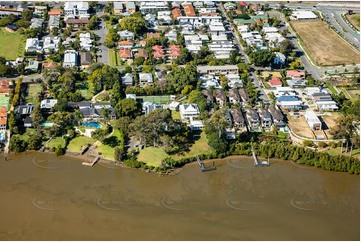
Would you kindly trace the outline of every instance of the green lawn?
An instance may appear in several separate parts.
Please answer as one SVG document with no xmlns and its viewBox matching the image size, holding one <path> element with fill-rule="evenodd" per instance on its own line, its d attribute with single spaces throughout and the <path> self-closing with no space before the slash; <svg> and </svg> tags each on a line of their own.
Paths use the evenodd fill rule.
<svg viewBox="0 0 361 242">
<path fill-rule="evenodd" d="M 14 60 L 18 57 L 22 57 L 24 56 L 25 46 L 25 42 L 26 40 L 25 35 L 22 35 L 18 32 L 13 33 L 7 32 L 4 28 L 0 28 L 0 56 L 4 57 L 7 60 Z"/>
<path fill-rule="evenodd" d="M 329 150 L 325 150 L 321 152 L 325 152 L 331 155 L 341 155 L 341 148 L 339 147 L 335 148 Z M 357 149 L 353 149 L 352 152 L 352 156 L 356 158 L 359 158 L 360 156 L 360 150 L 359 148 Z M 350 154 L 350 148 L 349 151 L 346 153 L 342 153 L 342 155 L 347 156 L 351 155 Z M 345 151 L 345 147 L 344 146 L 343 151 Z"/>
<path fill-rule="evenodd" d="M 160 104 L 165 103 L 169 103 L 170 99 L 170 96 L 168 95 L 164 96 L 140 96 L 136 98 L 140 98 L 144 101 L 142 102 L 150 102 Z"/>
<path fill-rule="evenodd" d="M 278 134 L 277 138 L 278 137 L 280 139 L 286 139 L 288 137 L 288 133 L 279 131 Z"/>
<path fill-rule="evenodd" d="M 174 159 L 177 160 L 183 158 L 190 157 L 194 157 L 195 155 L 204 154 L 208 154 L 212 152 L 212 149 L 208 146 L 207 141 L 206 134 L 203 132 L 200 139 L 196 140 L 194 144 L 190 147 L 190 151 L 182 155 L 180 154 L 171 155 L 167 155 L 165 151 L 162 148 L 148 147 L 140 151 L 139 155 L 138 156 L 138 160 L 144 162 L 148 165 L 154 166 L 156 167 L 160 165 L 162 160 L 167 157 L 169 156 Z"/>
<path fill-rule="evenodd" d="M 327 87 L 333 94 L 337 94 L 337 91 L 336 90 L 329 81 L 326 81 L 325 83 Z"/>
<path fill-rule="evenodd" d="M 71 152 L 80 152 L 82 147 L 83 146 L 87 144 L 91 144 L 95 142 L 96 140 L 93 139 L 85 136 L 78 136 L 70 141 L 67 147 L 67 150 Z"/>
<path fill-rule="evenodd" d="M 36 97 L 41 90 L 41 85 L 39 84 L 29 84 L 28 87 L 27 93 L 28 91 L 28 93 L 25 99 L 26 103 L 32 103 L 36 105 L 38 104 Z"/>
<path fill-rule="evenodd" d="M 120 131 L 117 129 L 116 129 L 111 137 L 108 138 L 103 141 L 102 144 L 97 147 L 97 151 L 101 153 L 105 157 L 103 158 L 114 159 L 114 148 L 119 145 L 119 140 L 121 137 Z"/>
<path fill-rule="evenodd" d="M 65 146 L 65 140 L 61 137 L 57 137 L 53 139 L 48 143 L 44 142 L 43 144 L 47 147 L 51 149 L 52 148 L 54 147 L 58 147 L 60 145 L 63 149 Z"/>
<path fill-rule="evenodd" d="M 179 111 L 172 110 L 171 112 L 172 114 L 172 119 L 175 119 L 173 120 L 178 119 L 176 120 L 181 120 L 181 116 Z"/>
</svg>

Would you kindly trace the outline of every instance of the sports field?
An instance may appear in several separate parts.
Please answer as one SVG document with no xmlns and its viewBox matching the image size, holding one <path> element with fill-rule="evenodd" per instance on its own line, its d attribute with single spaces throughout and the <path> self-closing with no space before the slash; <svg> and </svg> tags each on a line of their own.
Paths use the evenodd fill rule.
<svg viewBox="0 0 361 242">
<path fill-rule="evenodd" d="M 301 39 L 301 42 L 312 59 L 316 61 L 318 65 L 325 66 L 332 66 L 337 65 L 359 63 L 360 53 L 350 46 L 348 43 L 332 30 L 328 28 L 326 24 L 320 20 L 305 20 L 303 21 L 291 21 L 292 26 Z"/>
<path fill-rule="evenodd" d="M 0 56 L 4 57 L 7 60 L 14 60 L 18 57 L 22 57 L 24 56 L 25 46 L 25 35 L 21 35 L 21 34 L 17 32 L 13 33 L 7 32 L 4 28 L 0 28 Z"/>
</svg>

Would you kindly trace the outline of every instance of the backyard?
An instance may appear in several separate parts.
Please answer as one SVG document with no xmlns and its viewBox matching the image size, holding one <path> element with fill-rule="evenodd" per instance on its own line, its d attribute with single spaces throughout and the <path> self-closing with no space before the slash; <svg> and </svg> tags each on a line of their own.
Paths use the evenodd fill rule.
<svg viewBox="0 0 361 242">
<path fill-rule="evenodd" d="M 40 93 L 41 89 L 41 85 L 39 84 L 28 84 L 27 89 L 27 94 L 25 99 L 26 103 L 32 103 L 36 105 L 38 104 L 36 97 L 37 97 L 38 93 Z"/>
<path fill-rule="evenodd" d="M 301 40 L 300 42 L 306 47 L 306 50 L 317 63 L 318 65 L 325 66 L 330 66 L 346 64 L 359 63 L 360 54 L 335 32 L 327 27 L 327 26 L 323 21 L 319 20 L 305 20 L 301 21 L 291 21 L 291 25 L 299 36 Z"/>
<path fill-rule="evenodd" d="M 14 60 L 18 57 L 23 57 L 24 55 L 25 41 L 25 35 L 22 35 L 18 32 L 11 33 L 6 31 L 4 28 L 0 28 L 0 56 L 4 57 L 7 60 Z"/>
<path fill-rule="evenodd" d="M 331 155 L 341 155 L 341 148 L 339 147 L 335 148 L 330 148 L 332 149 L 321 151 L 324 152 L 325 152 Z M 352 152 L 352 157 L 359 159 L 360 157 L 360 150 L 358 147 L 357 149 L 353 149 Z M 351 151 L 349 147 L 349 151 L 346 153 L 344 153 L 345 149 L 345 147 L 343 147 L 343 151 L 342 155 L 347 156 L 351 155 L 350 154 L 350 150 Z"/>
<path fill-rule="evenodd" d="M 117 146 L 119 146 L 119 139 L 121 138 L 121 134 L 119 130 L 117 129 L 115 129 L 112 136 L 108 138 L 104 139 L 104 140 L 99 146 L 98 144 L 96 150 L 102 154 L 104 158 L 109 159 L 114 159 L 114 148 Z"/>
<path fill-rule="evenodd" d="M 313 139 L 314 137 L 312 130 L 310 128 L 302 115 L 297 117 L 288 115 L 288 124 L 291 130 L 296 134 L 302 137 L 309 138 Z"/>
<path fill-rule="evenodd" d="M 139 155 L 138 156 L 138 160 L 146 163 L 147 165 L 157 167 L 160 165 L 162 160 L 168 156 L 176 160 L 183 158 L 190 157 L 194 157 L 195 155 L 204 154 L 208 154 L 212 152 L 211 148 L 208 145 L 206 135 L 204 132 L 201 135 L 200 139 L 196 140 L 194 144 L 190 147 L 190 151 L 182 155 L 178 154 L 173 155 L 169 155 L 161 148 L 152 147 L 148 147 L 140 151 Z"/>
<path fill-rule="evenodd" d="M 93 139 L 85 136 L 78 136 L 70 141 L 67 147 L 67 150 L 71 152 L 80 152 L 83 146 L 85 145 L 94 143 L 96 140 Z"/>
</svg>

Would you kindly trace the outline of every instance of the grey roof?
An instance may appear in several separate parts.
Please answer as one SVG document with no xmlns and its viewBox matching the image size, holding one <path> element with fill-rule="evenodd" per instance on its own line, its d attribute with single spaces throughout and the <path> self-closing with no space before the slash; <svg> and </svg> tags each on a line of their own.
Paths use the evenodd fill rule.
<svg viewBox="0 0 361 242">
<path fill-rule="evenodd" d="M 237 101 L 240 101 L 240 97 L 238 92 L 236 90 L 232 89 L 230 89 L 228 95 L 229 93 L 229 97 L 231 97 Z"/>
<path fill-rule="evenodd" d="M 203 96 L 207 98 L 207 100 L 212 101 L 213 101 L 213 96 L 211 91 L 207 89 L 203 90 L 202 91 Z"/>
<path fill-rule="evenodd" d="M 271 114 L 273 118 L 273 120 L 282 121 L 283 119 L 283 115 L 280 110 L 273 106 L 269 106 L 268 110 Z"/>
<path fill-rule="evenodd" d="M 240 88 L 238 92 L 239 92 L 239 94 L 242 98 L 244 101 L 248 101 L 249 99 L 249 95 L 247 91 L 243 88 Z"/>
<path fill-rule="evenodd" d="M 126 9 L 128 10 L 130 8 L 135 8 L 135 3 L 131 1 L 127 1 L 126 4 Z"/>
<path fill-rule="evenodd" d="M 88 51 L 84 52 L 80 52 L 80 55 L 81 65 L 88 64 L 88 65 L 91 64 L 92 60 L 91 53 Z"/>
<path fill-rule="evenodd" d="M 240 123 L 244 123 L 244 121 L 245 121 L 241 111 L 239 110 L 241 109 L 232 109 L 231 112 L 232 118 L 234 122 Z"/>
<path fill-rule="evenodd" d="M 31 114 L 34 108 L 34 105 L 32 104 L 27 104 L 25 105 L 19 105 L 17 108 L 17 110 L 18 114 L 23 115 L 27 115 Z"/>
<path fill-rule="evenodd" d="M 259 120 L 259 117 L 256 111 L 257 110 L 252 109 L 248 109 L 250 110 L 247 110 L 247 115 L 253 120 Z"/>
<path fill-rule="evenodd" d="M 217 89 L 216 92 L 216 98 L 220 99 L 224 101 L 228 100 L 227 99 L 226 96 L 222 90 L 221 89 Z"/>
<path fill-rule="evenodd" d="M 259 114 L 262 120 L 270 119 L 271 121 L 271 116 L 269 112 L 265 109 L 264 108 L 260 108 L 259 110 Z"/>
</svg>

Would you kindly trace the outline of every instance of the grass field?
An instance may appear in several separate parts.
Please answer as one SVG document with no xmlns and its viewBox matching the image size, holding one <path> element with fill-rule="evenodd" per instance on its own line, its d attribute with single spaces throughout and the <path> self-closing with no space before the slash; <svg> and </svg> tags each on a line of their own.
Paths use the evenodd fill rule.
<svg viewBox="0 0 361 242">
<path fill-rule="evenodd" d="M 162 148 L 148 147 L 140 151 L 138 158 L 139 161 L 142 161 L 149 165 L 155 166 L 156 167 L 160 165 L 162 160 L 167 157 L 169 156 L 174 159 L 176 160 L 187 157 L 192 157 L 196 155 L 203 154 L 208 154 L 212 152 L 211 148 L 209 147 L 207 143 L 207 139 L 205 133 L 203 132 L 200 139 L 196 140 L 194 144 L 190 147 L 190 151 L 182 155 L 183 154 L 167 155 L 166 153 Z"/>
<path fill-rule="evenodd" d="M 119 145 L 120 134 L 119 130 L 115 129 L 112 136 L 104 140 L 102 144 L 98 146 L 97 147 L 97 151 L 101 153 L 105 157 L 103 158 L 114 159 L 114 148 Z"/>
<path fill-rule="evenodd" d="M 360 14 L 354 14 L 350 15 L 346 14 L 346 18 L 351 22 L 353 26 L 359 30 L 360 30 Z"/>
<path fill-rule="evenodd" d="M 171 111 L 172 115 L 172 119 L 176 119 L 181 120 L 180 112 L 178 111 L 173 110 Z"/>
<path fill-rule="evenodd" d="M 151 102 L 159 104 L 165 103 L 169 103 L 170 101 L 170 97 L 168 96 L 138 96 L 140 97 L 136 97 L 143 100 L 143 102 Z"/>
<path fill-rule="evenodd" d="M 329 150 L 325 150 L 321 152 L 325 152 L 331 155 L 341 155 L 341 148 L 339 147 L 335 148 Z M 360 157 L 360 150 L 359 148 L 357 149 L 353 149 L 352 152 L 352 157 L 357 158 L 359 159 Z M 349 152 L 345 153 L 342 153 L 342 155 L 347 156 L 351 155 L 350 154 L 350 150 L 349 148 Z M 343 151 L 345 151 L 345 147 L 344 146 Z"/>
<path fill-rule="evenodd" d="M 58 147 L 60 144 L 64 149 L 65 145 L 65 140 L 61 137 L 57 137 L 53 139 L 48 143 L 46 145 L 44 141 L 44 144 L 45 146 L 51 149 L 53 147 Z"/>
<path fill-rule="evenodd" d="M 331 92 L 334 94 L 337 94 L 338 93 L 331 83 L 329 82 L 331 81 L 326 81 L 325 84 L 330 91 Z"/>
<path fill-rule="evenodd" d="M 308 21 L 291 21 L 292 26 L 301 39 L 308 52 L 318 65 L 325 66 L 330 66 L 346 64 L 359 63 L 360 55 L 358 51 L 353 48 L 335 32 L 328 28 L 326 24 L 320 20 L 312 20 Z"/>
<path fill-rule="evenodd" d="M 78 136 L 70 141 L 67 147 L 67 151 L 68 150 L 71 152 L 80 152 L 82 147 L 83 146 L 87 144 L 91 144 L 95 142 L 96 140 L 93 139 L 85 136 Z"/>
<path fill-rule="evenodd" d="M 29 84 L 28 87 L 28 93 L 25 99 L 27 100 L 24 100 L 28 103 L 32 103 L 36 105 L 38 104 L 36 97 L 41 90 L 41 85 L 39 84 Z"/>
<path fill-rule="evenodd" d="M 0 28 L 0 56 L 5 57 L 6 60 L 14 60 L 18 57 L 22 57 L 24 56 L 25 46 L 25 35 L 21 35 L 21 34 L 17 32 L 13 33 L 7 32 L 4 28 Z"/>
</svg>

